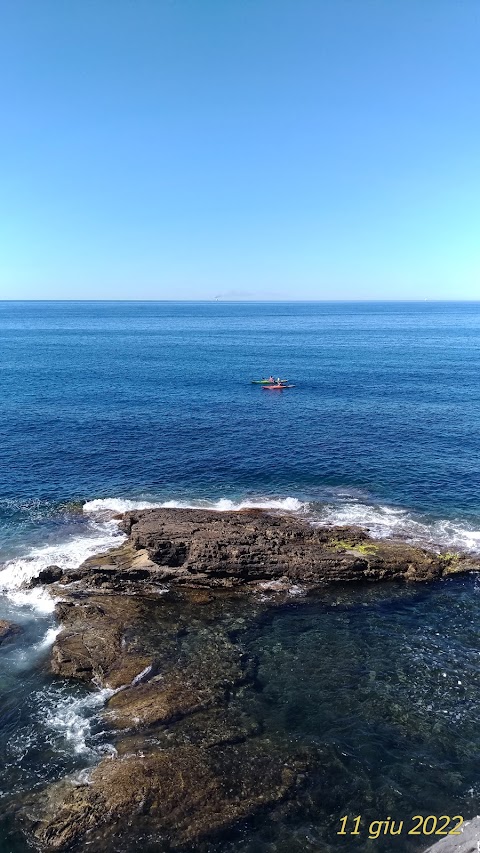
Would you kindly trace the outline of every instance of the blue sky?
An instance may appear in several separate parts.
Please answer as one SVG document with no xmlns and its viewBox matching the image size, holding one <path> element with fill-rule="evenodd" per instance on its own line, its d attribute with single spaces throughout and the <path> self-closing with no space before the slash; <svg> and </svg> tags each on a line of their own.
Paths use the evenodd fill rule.
<svg viewBox="0 0 480 853">
<path fill-rule="evenodd" d="M 480 3 L 476 0 L 72 0 L 2 0 L 0 34 L 0 298 L 289 299 L 480 299 Z"/>
</svg>

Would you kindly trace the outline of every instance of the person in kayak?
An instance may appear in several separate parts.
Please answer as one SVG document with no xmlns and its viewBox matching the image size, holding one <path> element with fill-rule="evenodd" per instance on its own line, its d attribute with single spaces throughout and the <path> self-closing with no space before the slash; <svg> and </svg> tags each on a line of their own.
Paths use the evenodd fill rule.
<svg viewBox="0 0 480 853">
<path fill-rule="evenodd" d="M 275 381 L 274 377 L 271 374 L 268 379 L 268 380 L 270 383 L 274 383 Z"/>
</svg>

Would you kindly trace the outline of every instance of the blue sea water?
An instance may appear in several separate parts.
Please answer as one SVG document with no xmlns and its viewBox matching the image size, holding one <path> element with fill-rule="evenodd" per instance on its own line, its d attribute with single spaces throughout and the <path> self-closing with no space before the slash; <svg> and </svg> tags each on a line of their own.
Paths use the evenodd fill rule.
<svg viewBox="0 0 480 853">
<path fill-rule="evenodd" d="M 363 524 L 376 535 L 395 535 L 447 550 L 480 551 L 480 303 L 284 303 L 0 302 L 0 616 L 22 623 L 24 631 L 0 657 L 0 754 L 8 771 L 6 788 L 20 792 L 89 762 L 109 747 L 94 715 L 101 697 L 51 681 L 42 668 L 55 628 L 48 596 L 22 590 L 21 583 L 50 563 L 73 565 L 116 541 L 119 533 L 106 510 L 161 503 L 226 507 L 254 503 L 301 512 L 316 521 Z M 331 709 L 345 707 L 346 696 L 339 688 L 325 704 L 321 688 L 329 674 L 332 686 L 342 647 L 356 664 L 341 676 L 357 686 L 348 699 L 351 718 L 370 703 L 387 730 L 401 706 L 411 717 L 429 768 L 442 761 L 448 782 L 437 803 L 446 809 L 449 794 L 466 809 L 480 782 L 468 755 L 480 744 L 471 722 L 480 688 L 477 668 L 479 602 L 476 578 L 447 582 L 434 591 L 396 593 L 388 611 L 392 626 L 386 637 L 381 617 L 384 592 L 342 602 L 342 618 L 332 604 L 320 625 L 309 610 L 281 612 L 259 642 L 260 670 L 265 672 L 265 694 L 277 697 L 271 724 L 310 738 L 329 727 Z M 354 755 L 364 777 L 379 735 L 371 732 L 374 710 L 368 724 L 337 738 Z M 402 774 L 414 755 L 403 742 L 397 748 L 390 729 L 383 737 L 392 757 L 384 776 Z M 308 669 L 318 660 L 320 648 L 329 650 L 318 683 L 298 683 L 298 660 Z M 271 373 L 288 378 L 296 387 L 280 392 L 265 390 L 249 381 Z M 425 730 L 430 714 L 443 715 L 450 729 L 429 740 Z M 359 690 L 359 658 L 366 673 L 383 672 L 368 682 L 367 696 Z M 425 773 L 429 808 L 436 806 L 430 774 Z M 386 783 L 378 767 L 370 769 L 380 791 Z M 245 850 L 278 849 L 261 845 L 247 839 Z M 300 625 L 303 639 L 299 652 L 295 638 Z M 282 648 L 272 668 L 272 648 Z M 318 849 L 302 841 L 297 849 Z M 310 824 L 305 837 L 316 833 Z"/>
<path fill-rule="evenodd" d="M 254 493 L 299 494 L 311 500 L 339 488 L 360 490 L 373 499 L 443 517 L 479 518 L 480 303 L 67 303 L 0 303 L 1 458 L 3 471 L 0 498 L 12 511 L 27 504 L 145 493 L 157 496 L 222 497 Z M 286 376 L 297 385 L 291 393 L 272 394 L 250 385 L 249 380 L 271 372 Z"/>
</svg>

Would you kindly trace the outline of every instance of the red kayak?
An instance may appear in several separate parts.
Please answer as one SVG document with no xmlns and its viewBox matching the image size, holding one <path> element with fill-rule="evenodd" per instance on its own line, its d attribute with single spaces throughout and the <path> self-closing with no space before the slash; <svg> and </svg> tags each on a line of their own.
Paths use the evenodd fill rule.
<svg viewBox="0 0 480 853">
<path fill-rule="evenodd" d="M 263 389 L 268 390 L 282 390 L 286 388 L 291 388 L 296 387 L 292 384 L 274 384 L 272 385 L 262 385 Z"/>
</svg>

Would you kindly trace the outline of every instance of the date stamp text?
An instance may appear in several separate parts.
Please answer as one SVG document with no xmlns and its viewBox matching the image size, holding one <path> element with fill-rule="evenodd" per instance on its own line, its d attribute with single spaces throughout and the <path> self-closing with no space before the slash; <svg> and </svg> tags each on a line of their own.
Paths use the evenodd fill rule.
<svg viewBox="0 0 480 853">
<path fill-rule="evenodd" d="M 410 821 L 396 820 L 389 816 L 384 819 L 365 822 L 360 814 L 354 817 L 345 814 L 340 820 L 340 829 L 336 834 L 342 836 L 350 835 L 354 836 L 363 835 L 366 831 L 369 839 L 376 839 L 382 836 L 398 836 L 404 834 L 409 835 L 438 836 L 461 835 L 461 827 L 464 821 L 463 817 L 459 815 L 451 816 L 443 815 L 439 816 L 431 815 L 426 816 L 418 815 L 413 816 Z"/>
</svg>

